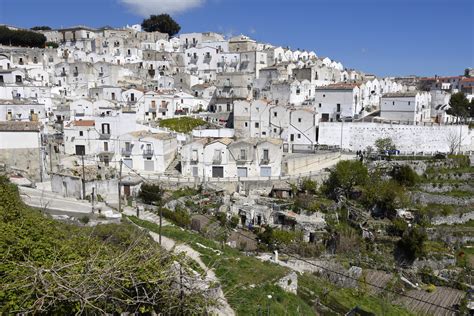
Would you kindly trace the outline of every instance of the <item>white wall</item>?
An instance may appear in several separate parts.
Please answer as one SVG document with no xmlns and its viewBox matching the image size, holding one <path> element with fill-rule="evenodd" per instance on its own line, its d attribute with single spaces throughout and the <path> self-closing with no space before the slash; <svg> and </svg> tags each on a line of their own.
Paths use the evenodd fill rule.
<svg viewBox="0 0 474 316">
<path fill-rule="evenodd" d="M 450 137 L 457 137 L 461 134 L 462 143 L 461 148 L 462 151 L 470 151 L 474 150 L 474 144 L 473 140 L 474 134 L 466 125 L 438 125 L 432 126 L 385 124 L 378 123 L 326 122 L 321 122 L 319 126 L 319 144 L 340 146 L 341 142 L 341 126 L 343 123 L 342 142 L 343 149 L 347 149 L 355 151 L 366 149 L 368 145 L 373 147 L 376 140 L 380 138 L 391 137 L 399 151 L 404 152 L 423 152 L 427 153 L 444 152 L 449 152 L 450 141 Z"/>
</svg>

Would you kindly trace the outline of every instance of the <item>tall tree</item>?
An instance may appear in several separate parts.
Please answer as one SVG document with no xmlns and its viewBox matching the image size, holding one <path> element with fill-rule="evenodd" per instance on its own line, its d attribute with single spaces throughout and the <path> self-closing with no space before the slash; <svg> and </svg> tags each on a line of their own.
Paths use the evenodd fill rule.
<svg viewBox="0 0 474 316">
<path fill-rule="evenodd" d="M 153 32 L 158 31 L 162 33 L 167 33 L 170 37 L 173 36 L 179 32 L 181 28 L 179 24 L 168 14 L 161 14 L 159 15 L 151 15 L 149 19 L 144 19 L 141 25 L 144 31 L 149 32 Z"/>
<path fill-rule="evenodd" d="M 331 172 L 328 178 L 324 184 L 324 190 L 330 197 L 335 198 L 341 193 L 348 197 L 352 191 L 354 187 L 358 185 L 362 185 L 366 183 L 368 179 L 368 171 L 365 165 L 363 165 L 360 161 L 344 160 L 337 163 L 335 167 Z"/>
<path fill-rule="evenodd" d="M 469 102 L 465 95 L 461 92 L 451 94 L 451 98 L 449 103 L 450 107 L 450 109 L 448 109 L 447 113 L 454 116 L 460 121 L 464 120 L 469 114 Z"/>
<path fill-rule="evenodd" d="M 395 145 L 390 137 L 386 137 L 388 138 L 380 138 L 375 141 L 375 146 L 377 149 L 379 153 L 383 154 L 388 152 L 390 155 L 391 151 L 397 150 Z"/>
</svg>

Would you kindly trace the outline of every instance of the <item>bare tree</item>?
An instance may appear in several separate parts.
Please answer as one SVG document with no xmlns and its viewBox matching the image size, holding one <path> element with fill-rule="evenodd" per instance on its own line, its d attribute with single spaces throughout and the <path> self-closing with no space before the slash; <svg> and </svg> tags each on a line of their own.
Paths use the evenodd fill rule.
<svg viewBox="0 0 474 316">
<path fill-rule="evenodd" d="M 461 135 L 454 131 L 450 131 L 446 136 L 446 140 L 449 147 L 449 152 L 450 154 L 454 154 L 457 150 L 460 151 L 460 150 L 462 139 Z"/>
</svg>

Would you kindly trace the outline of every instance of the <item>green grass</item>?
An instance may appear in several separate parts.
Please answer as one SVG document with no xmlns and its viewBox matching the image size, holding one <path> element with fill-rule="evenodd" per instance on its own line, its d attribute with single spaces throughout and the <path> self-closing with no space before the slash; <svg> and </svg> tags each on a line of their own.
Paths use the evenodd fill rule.
<svg viewBox="0 0 474 316">
<path fill-rule="evenodd" d="M 302 298 L 284 291 L 273 284 L 279 279 L 289 273 L 289 269 L 267 262 L 263 262 L 253 257 L 244 255 L 237 250 L 226 246 L 222 247 L 219 243 L 205 238 L 198 234 L 172 226 L 166 226 L 162 228 L 163 235 L 178 241 L 185 243 L 201 254 L 201 259 L 208 267 L 212 267 L 220 280 L 225 294 L 229 303 L 238 315 L 259 315 L 259 310 L 266 314 L 268 307 L 271 315 L 310 315 L 314 314 L 311 308 Z M 158 225 L 133 217 L 128 217 L 135 223 L 154 232 L 158 232 Z M 205 246 L 213 249 L 202 248 L 198 243 Z M 220 255 L 211 249 L 221 251 Z M 273 296 L 271 300 L 267 299 L 269 295 Z"/>
<path fill-rule="evenodd" d="M 176 118 L 164 119 L 159 122 L 159 126 L 162 127 L 168 128 L 174 131 L 182 133 L 189 133 L 195 128 L 206 124 L 206 122 L 200 119 L 196 119 L 191 117 L 179 117 L 181 118 Z"/>
<path fill-rule="evenodd" d="M 306 273 L 298 277 L 298 294 L 303 297 L 308 304 L 312 304 L 315 299 L 319 299 L 322 304 L 328 307 L 337 315 L 344 314 L 349 310 L 357 306 L 366 311 L 379 315 L 395 316 L 402 315 L 414 315 L 402 307 L 391 304 L 382 298 L 366 294 L 368 291 L 346 288 L 340 288 L 329 282 L 324 279 Z M 325 315 L 331 313 L 325 312 L 321 312 Z"/>
</svg>

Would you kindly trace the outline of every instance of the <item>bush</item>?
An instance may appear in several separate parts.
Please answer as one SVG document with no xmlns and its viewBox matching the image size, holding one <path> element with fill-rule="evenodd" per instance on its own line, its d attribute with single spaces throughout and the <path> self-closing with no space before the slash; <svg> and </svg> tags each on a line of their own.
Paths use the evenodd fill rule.
<svg viewBox="0 0 474 316">
<path fill-rule="evenodd" d="M 174 211 L 164 208 L 162 208 L 162 213 L 163 217 L 169 220 L 175 224 L 176 225 L 185 228 L 189 228 L 191 223 L 191 218 L 187 211 L 179 207 L 177 207 Z"/>
<path fill-rule="evenodd" d="M 367 182 L 368 178 L 368 171 L 366 167 L 360 161 L 344 160 L 337 163 L 335 167 L 331 170 L 330 174 L 327 180 L 325 181 L 323 190 L 328 196 L 332 198 L 336 198 L 339 192 L 343 193 L 347 198 L 355 186 L 359 185 L 363 185 Z"/>
<path fill-rule="evenodd" d="M 85 215 L 80 218 L 79 219 L 80 222 L 84 224 L 88 224 L 90 220 L 91 219 L 87 216 Z"/>
<path fill-rule="evenodd" d="M 427 239 L 427 235 L 425 231 L 420 227 L 413 227 L 405 232 L 400 240 L 398 241 L 397 246 L 398 250 L 403 254 L 406 259 L 412 262 L 416 259 L 425 256 L 425 243 Z"/>
<path fill-rule="evenodd" d="M 161 202 L 163 191 L 159 185 L 157 184 L 151 184 L 143 183 L 140 188 L 140 190 L 138 196 L 144 203 L 149 204 L 157 204 Z"/>
<path fill-rule="evenodd" d="M 408 224 L 404 220 L 400 218 L 397 218 L 392 221 L 392 223 L 387 228 L 387 233 L 392 236 L 397 236 L 401 237 L 408 228 Z"/>
<path fill-rule="evenodd" d="M 301 185 L 301 189 L 305 192 L 308 193 L 315 194 L 317 190 L 317 183 L 309 178 L 304 178 Z"/>
<path fill-rule="evenodd" d="M 419 181 L 418 176 L 416 173 L 410 166 L 406 165 L 401 165 L 403 166 L 398 166 L 394 167 L 391 173 L 392 178 L 400 184 L 408 187 L 412 187 Z"/>
</svg>

